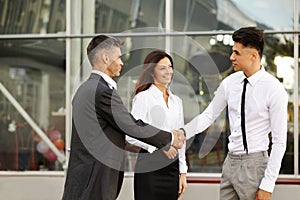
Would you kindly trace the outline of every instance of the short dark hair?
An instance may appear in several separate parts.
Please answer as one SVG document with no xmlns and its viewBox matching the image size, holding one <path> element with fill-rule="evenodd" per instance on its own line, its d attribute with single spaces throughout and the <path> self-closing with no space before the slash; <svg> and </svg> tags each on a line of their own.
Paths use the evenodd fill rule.
<svg viewBox="0 0 300 200">
<path fill-rule="evenodd" d="M 263 30 L 259 29 L 256 27 L 244 27 L 237 30 L 233 33 L 232 38 L 234 42 L 238 42 L 242 44 L 246 47 L 250 47 L 256 49 L 259 53 L 260 57 L 262 58 L 263 51 L 264 47 L 264 39 Z"/>
<path fill-rule="evenodd" d="M 99 35 L 92 38 L 92 39 L 88 45 L 87 48 L 87 52 L 88 58 L 92 66 L 95 64 L 96 60 L 96 54 L 99 53 L 100 50 L 111 50 L 113 46 L 114 47 L 121 47 L 123 44 L 124 43 L 120 40 L 116 38 L 107 36 L 105 35 Z"/>
</svg>

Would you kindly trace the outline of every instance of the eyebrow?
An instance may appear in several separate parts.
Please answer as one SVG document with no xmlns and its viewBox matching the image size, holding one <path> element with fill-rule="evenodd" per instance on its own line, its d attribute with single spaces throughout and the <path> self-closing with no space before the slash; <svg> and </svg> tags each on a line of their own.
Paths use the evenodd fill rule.
<svg viewBox="0 0 300 200">
<path fill-rule="evenodd" d="M 235 53 L 239 53 L 237 54 L 241 53 L 237 50 L 233 49 L 231 50 Z"/>
<path fill-rule="evenodd" d="M 168 65 L 164 64 L 158 64 L 158 66 L 163 67 L 172 67 L 172 64 Z"/>
</svg>

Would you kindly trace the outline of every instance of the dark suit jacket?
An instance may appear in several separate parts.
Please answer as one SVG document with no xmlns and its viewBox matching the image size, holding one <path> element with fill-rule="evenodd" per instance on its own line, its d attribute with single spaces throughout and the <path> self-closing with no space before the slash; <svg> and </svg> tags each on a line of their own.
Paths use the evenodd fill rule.
<svg viewBox="0 0 300 200">
<path fill-rule="evenodd" d="M 116 199 L 120 190 L 123 181 L 125 134 L 129 135 L 159 148 L 168 146 L 171 140 L 171 133 L 160 130 L 133 118 L 124 105 L 116 90 L 110 89 L 105 80 L 100 76 L 96 74 L 91 74 L 90 78 L 80 86 L 73 99 L 71 149 L 63 198 L 67 200 L 85 199 L 96 200 L 111 200 Z"/>
</svg>

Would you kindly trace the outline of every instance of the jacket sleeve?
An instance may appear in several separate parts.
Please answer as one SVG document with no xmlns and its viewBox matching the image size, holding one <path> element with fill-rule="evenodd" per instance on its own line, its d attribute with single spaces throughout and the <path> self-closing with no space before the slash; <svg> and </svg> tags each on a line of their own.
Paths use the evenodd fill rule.
<svg viewBox="0 0 300 200">
<path fill-rule="evenodd" d="M 139 140 L 157 147 L 158 148 L 169 147 L 172 137 L 170 132 L 163 131 L 145 123 L 141 120 L 137 120 L 130 114 L 115 90 L 108 89 L 100 93 L 97 93 L 95 97 L 95 102 L 97 118 L 103 120 L 107 121 L 113 128 L 118 130 L 122 133 L 130 136 Z"/>
<path fill-rule="evenodd" d="M 147 119 L 147 114 L 149 106 L 148 104 L 147 97 L 143 96 L 142 93 L 140 93 L 134 97 L 132 104 L 132 108 L 131 112 L 132 116 L 136 119 L 142 120 L 144 122 L 149 123 L 149 121 Z M 126 140 L 130 143 L 134 145 L 142 148 L 146 150 L 150 153 L 153 153 L 156 149 L 156 147 L 140 141 L 136 139 L 129 136 L 126 136 Z"/>
</svg>

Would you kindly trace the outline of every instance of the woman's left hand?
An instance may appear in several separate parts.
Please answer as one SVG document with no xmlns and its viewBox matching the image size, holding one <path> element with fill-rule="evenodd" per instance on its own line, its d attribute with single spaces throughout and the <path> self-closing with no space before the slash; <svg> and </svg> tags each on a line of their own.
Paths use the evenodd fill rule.
<svg viewBox="0 0 300 200">
<path fill-rule="evenodd" d="M 170 159 L 172 159 L 176 158 L 177 154 L 178 153 L 176 148 L 172 146 L 171 146 L 169 150 L 168 151 L 164 151 L 165 155 Z"/>
<path fill-rule="evenodd" d="M 186 173 L 182 173 L 180 174 L 179 183 L 179 188 L 178 195 L 178 199 L 182 196 L 185 191 L 187 187 Z"/>
</svg>

